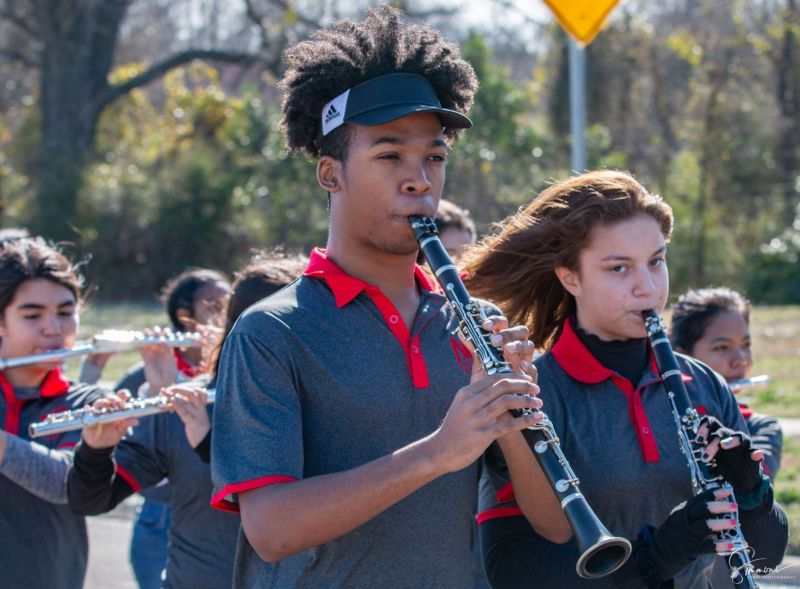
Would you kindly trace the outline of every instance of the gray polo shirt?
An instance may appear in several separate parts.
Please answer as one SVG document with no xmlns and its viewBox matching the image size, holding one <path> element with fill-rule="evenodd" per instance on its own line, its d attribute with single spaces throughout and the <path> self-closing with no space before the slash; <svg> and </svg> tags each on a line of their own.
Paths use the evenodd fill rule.
<svg viewBox="0 0 800 589">
<path fill-rule="evenodd" d="M 346 274 L 319 250 L 314 251 L 304 277 L 246 311 L 225 343 L 217 385 L 212 443 L 213 505 L 236 510 L 236 493 L 257 487 L 348 470 L 388 454 L 437 430 L 457 390 L 470 382 L 469 358 L 455 335 L 457 322 L 443 296 L 431 292 L 433 286 L 421 270 L 416 273 L 422 299 L 410 334 L 391 302 L 376 288 Z M 262 561 L 240 531 L 234 587 L 286 588 L 357 587 L 459 588 L 471 586 L 473 569 L 472 548 L 479 467 L 475 464 L 433 481 L 357 529 L 333 541 L 272 564 Z"/>
<path fill-rule="evenodd" d="M 4 476 L 0 474 L 0 587 L 35 589 L 78 589 L 83 585 L 88 553 L 87 535 L 84 518 L 73 513 L 67 504 L 54 504 L 38 497 Z M 0 401 L 0 422 L 4 430 L 28 441 L 28 426 L 53 412 L 78 409 L 94 401 L 107 392 L 95 386 L 67 382 L 59 369 L 50 372 L 40 388 L 14 388 L 0 375 L 3 397 Z M 80 430 L 38 438 L 36 442 L 50 449 L 59 449 L 71 452 L 80 437 Z"/>
<path fill-rule="evenodd" d="M 675 506 L 692 496 L 689 471 L 685 459 L 678 446 L 676 424 L 659 376 L 652 363 L 643 374 L 636 386 L 602 366 L 581 343 L 568 320 L 554 349 L 536 361 L 544 409 L 560 439 L 562 449 L 580 481 L 580 489 L 595 512 L 612 534 L 635 540 L 644 524 L 660 526 Z M 720 378 L 707 367 L 687 357 L 678 355 L 678 360 L 689 395 L 699 412 L 714 415 L 733 430 L 745 431 L 745 423 L 734 398 Z M 479 523 L 498 518 L 518 516 L 522 513 L 514 502 L 513 492 L 501 454 L 494 445 L 487 458 L 481 482 Z M 615 587 L 609 577 L 586 583 L 574 571 L 578 552 L 573 550 L 570 565 L 553 571 L 559 578 L 541 578 L 542 587 Z M 702 556 L 675 578 L 675 588 L 709 588 L 708 576 L 714 556 Z"/>
<path fill-rule="evenodd" d="M 212 489 L 210 467 L 197 456 L 186 438 L 184 425 L 176 413 L 164 413 L 141 419 L 140 425 L 134 429 L 134 434 L 118 445 L 114 453 L 117 470 L 134 490 L 147 489 L 168 476 L 172 492 L 172 522 L 169 532 L 169 545 L 164 588 L 222 589 L 230 586 L 232 576 L 236 541 L 240 522 L 238 516 L 212 509 L 209 504 Z M 209 416 L 213 406 L 209 405 Z"/>
</svg>

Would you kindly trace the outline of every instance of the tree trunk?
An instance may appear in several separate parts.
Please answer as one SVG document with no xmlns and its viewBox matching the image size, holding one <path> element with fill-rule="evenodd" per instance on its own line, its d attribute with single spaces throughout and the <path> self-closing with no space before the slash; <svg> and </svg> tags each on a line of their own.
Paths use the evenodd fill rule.
<svg viewBox="0 0 800 589">
<path fill-rule="evenodd" d="M 693 284 L 698 287 L 704 285 L 707 280 L 706 256 L 708 243 L 707 234 L 709 227 L 709 209 L 716 189 L 718 160 L 716 158 L 716 149 L 719 144 L 719 99 L 728 77 L 723 67 L 720 71 L 712 72 L 708 77 L 709 93 L 703 125 L 703 134 L 701 140 L 701 149 L 698 197 L 694 207 L 693 215 L 694 231 L 694 254 L 691 279 Z"/>
<path fill-rule="evenodd" d="M 43 43 L 41 55 L 41 96 L 39 102 L 42 138 L 38 160 L 38 187 L 35 213 L 31 229 L 36 233 L 58 240 L 75 238 L 77 199 L 83 178 L 83 173 L 93 146 L 94 134 L 102 106 L 97 99 L 108 87 L 108 75 L 112 65 L 113 54 L 120 23 L 128 7 L 128 0 L 90 0 L 83 2 L 64 2 L 60 0 L 40 0 L 37 5 Z"/>
<path fill-rule="evenodd" d="M 797 184 L 800 171 L 800 53 L 796 30 L 800 25 L 800 16 L 796 0 L 787 0 L 784 18 L 784 29 L 781 50 L 777 65 L 778 82 L 777 93 L 780 115 L 776 156 L 783 200 L 783 218 L 792 221 L 798 214 L 798 189 Z"/>
</svg>

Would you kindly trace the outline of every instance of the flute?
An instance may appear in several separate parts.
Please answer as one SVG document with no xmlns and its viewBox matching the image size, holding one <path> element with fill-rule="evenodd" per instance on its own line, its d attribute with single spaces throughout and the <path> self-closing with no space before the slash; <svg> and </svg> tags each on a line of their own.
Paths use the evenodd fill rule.
<svg viewBox="0 0 800 589">
<path fill-rule="evenodd" d="M 760 375 L 755 377 L 739 379 L 728 383 L 730 389 L 735 394 L 748 389 L 757 389 L 768 385 L 770 378 L 768 375 Z"/>
<path fill-rule="evenodd" d="M 559 439 L 546 415 L 543 420 L 527 428 L 523 433 L 558 499 L 574 534 L 580 555 L 576 565 L 577 574 L 588 579 L 598 578 L 610 574 L 624 564 L 631 552 L 631 544 L 626 538 L 612 536 L 593 511 L 579 489 L 579 481 L 560 448 Z M 481 326 L 486 317 L 479 305 L 469 295 L 452 262 L 438 237 L 438 231 L 433 220 L 427 217 L 411 216 L 409 221 L 422 251 L 460 322 L 459 327 L 464 337 L 471 342 L 487 374 L 512 373 L 509 363 L 505 362 L 500 351 L 488 342 L 489 334 L 482 330 Z M 517 416 L 521 414 L 519 410 L 513 413 Z"/>
<path fill-rule="evenodd" d="M 173 347 L 185 348 L 190 347 L 201 347 L 202 343 L 200 334 L 193 332 L 164 333 L 157 335 L 148 335 L 140 331 L 114 330 L 106 330 L 94 336 L 88 343 L 75 346 L 69 349 L 60 349 L 38 354 L 5 359 L 0 359 L 0 370 L 27 365 L 50 362 L 57 362 L 67 358 L 96 353 L 114 353 L 127 351 L 148 345 L 163 344 Z"/>
<path fill-rule="evenodd" d="M 701 458 L 705 451 L 705 446 L 696 442 L 697 431 L 700 423 L 700 416 L 692 404 L 685 386 L 674 354 L 660 317 L 654 310 L 642 311 L 648 337 L 650 341 L 655 361 L 671 405 L 677 428 L 679 446 L 686 459 L 689 468 L 693 493 L 697 495 L 712 489 L 732 490 L 730 483 L 711 473 L 709 464 L 705 462 Z M 733 550 L 717 553 L 727 557 L 732 579 L 739 586 L 751 589 L 758 587 L 753 577 L 753 571 L 747 544 L 742 534 L 737 510 L 719 517 L 737 522 L 733 529 L 714 532 L 716 539 L 733 545 Z M 732 492 L 727 501 L 736 502 Z"/>
<path fill-rule="evenodd" d="M 132 399 L 118 409 L 106 408 L 98 409 L 91 407 L 86 407 L 77 410 L 52 413 L 46 416 L 43 421 L 29 425 L 28 432 L 31 439 L 81 429 L 86 426 L 109 423 L 132 417 L 142 417 L 166 412 L 171 410 L 169 404 L 171 399 L 167 395 L 160 394 L 152 397 Z M 215 389 L 207 389 L 207 404 L 213 404 L 215 399 Z"/>
</svg>

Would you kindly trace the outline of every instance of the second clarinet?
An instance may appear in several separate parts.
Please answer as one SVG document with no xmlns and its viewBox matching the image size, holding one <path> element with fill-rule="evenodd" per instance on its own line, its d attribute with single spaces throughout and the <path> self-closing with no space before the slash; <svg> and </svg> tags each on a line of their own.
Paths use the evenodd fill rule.
<svg viewBox="0 0 800 589">
<path fill-rule="evenodd" d="M 608 575 L 624 564 L 631 552 L 631 544 L 627 539 L 612 536 L 593 511 L 579 489 L 579 481 L 561 450 L 558 438 L 550 421 L 546 418 L 523 431 L 541 468 L 558 498 L 574 534 L 580 555 L 576 565 L 577 573 L 582 577 L 591 579 Z M 488 334 L 480 327 L 486 317 L 478 303 L 470 297 L 456 269 L 441 242 L 434 221 L 428 217 L 412 216 L 409 220 L 416 239 L 422 251 L 460 322 L 459 327 L 464 337 L 471 342 L 487 374 L 491 375 L 511 371 L 509 364 L 505 362 L 500 351 L 489 343 Z"/>
<path fill-rule="evenodd" d="M 690 473 L 692 489 L 695 496 L 709 489 L 732 489 L 731 484 L 711 472 L 711 465 L 701 459 L 706 447 L 696 441 L 697 432 L 700 422 L 700 415 L 692 404 L 682 378 L 681 372 L 659 315 L 653 309 L 642 313 L 655 360 L 669 400 L 676 423 L 679 446 L 686 460 Z M 735 528 L 715 532 L 716 539 L 733 545 L 732 550 L 718 554 L 727 556 L 732 578 L 738 587 L 753 589 L 758 587 L 753 576 L 753 570 L 748 549 L 739 524 L 738 512 L 732 512 L 720 517 L 737 521 Z M 735 501 L 732 494 L 728 501 Z"/>
</svg>

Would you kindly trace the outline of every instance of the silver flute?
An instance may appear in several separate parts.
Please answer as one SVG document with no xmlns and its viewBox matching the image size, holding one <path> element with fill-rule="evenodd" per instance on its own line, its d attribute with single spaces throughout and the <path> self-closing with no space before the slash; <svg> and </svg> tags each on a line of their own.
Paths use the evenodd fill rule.
<svg viewBox="0 0 800 589">
<path fill-rule="evenodd" d="M 117 353 L 131 350 L 148 345 L 163 344 L 173 347 L 187 348 L 192 347 L 201 347 L 202 341 L 200 334 L 192 332 L 168 332 L 155 335 L 148 335 L 140 331 L 118 330 L 106 330 L 97 334 L 87 343 L 76 345 L 69 349 L 60 349 L 38 354 L 5 359 L 0 359 L 0 370 L 41 363 L 52 362 L 58 362 L 67 358 L 98 353 Z"/>
<path fill-rule="evenodd" d="M 660 317 L 655 311 L 649 310 L 642 313 L 655 361 L 671 406 L 677 428 L 679 446 L 687 462 L 690 473 L 692 489 L 695 496 L 708 490 L 717 489 L 732 490 L 730 483 L 711 472 L 711 465 L 702 460 L 706 447 L 696 441 L 700 420 L 700 416 L 691 401 L 682 379 L 682 375 Z M 734 528 L 714 532 L 715 539 L 732 545 L 732 549 L 717 554 L 727 556 L 731 580 L 739 587 L 754 589 L 758 587 L 755 581 L 747 544 L 742 533 L 737 511 L 719 515 L 720 519 L 733 520 L 737 522 Z M 732 493 L 727 500 L 734 503 L 735 499 Z"/>
<path fill-rule="evenodd" d="M 737 393 L 744 390 L 751 390 L 758 389 L 765 387 L 769 384 L 770 378 L 768 375 L 761 375 L 737 380 L 727 383 L 733 393 Z"/>
<path fill-rule="evenodd" d="M 54 435 L 83 428 L 87 426 L 109 423 L 132 417 L 142 417 L 171 411 L 170 402 L 170 397 L 162 394 L 151 397 L 132 399 L 119 408 L 96 408 L 89 406 L 77 410 L 52 413 L 46 416 L 43 421 L 31 424 L 28 429 L 29 435 L 32 438 Z M 212 404 L 215 399 L 215 389 L 207 389 L 207 403 Z"/>
</svg>

